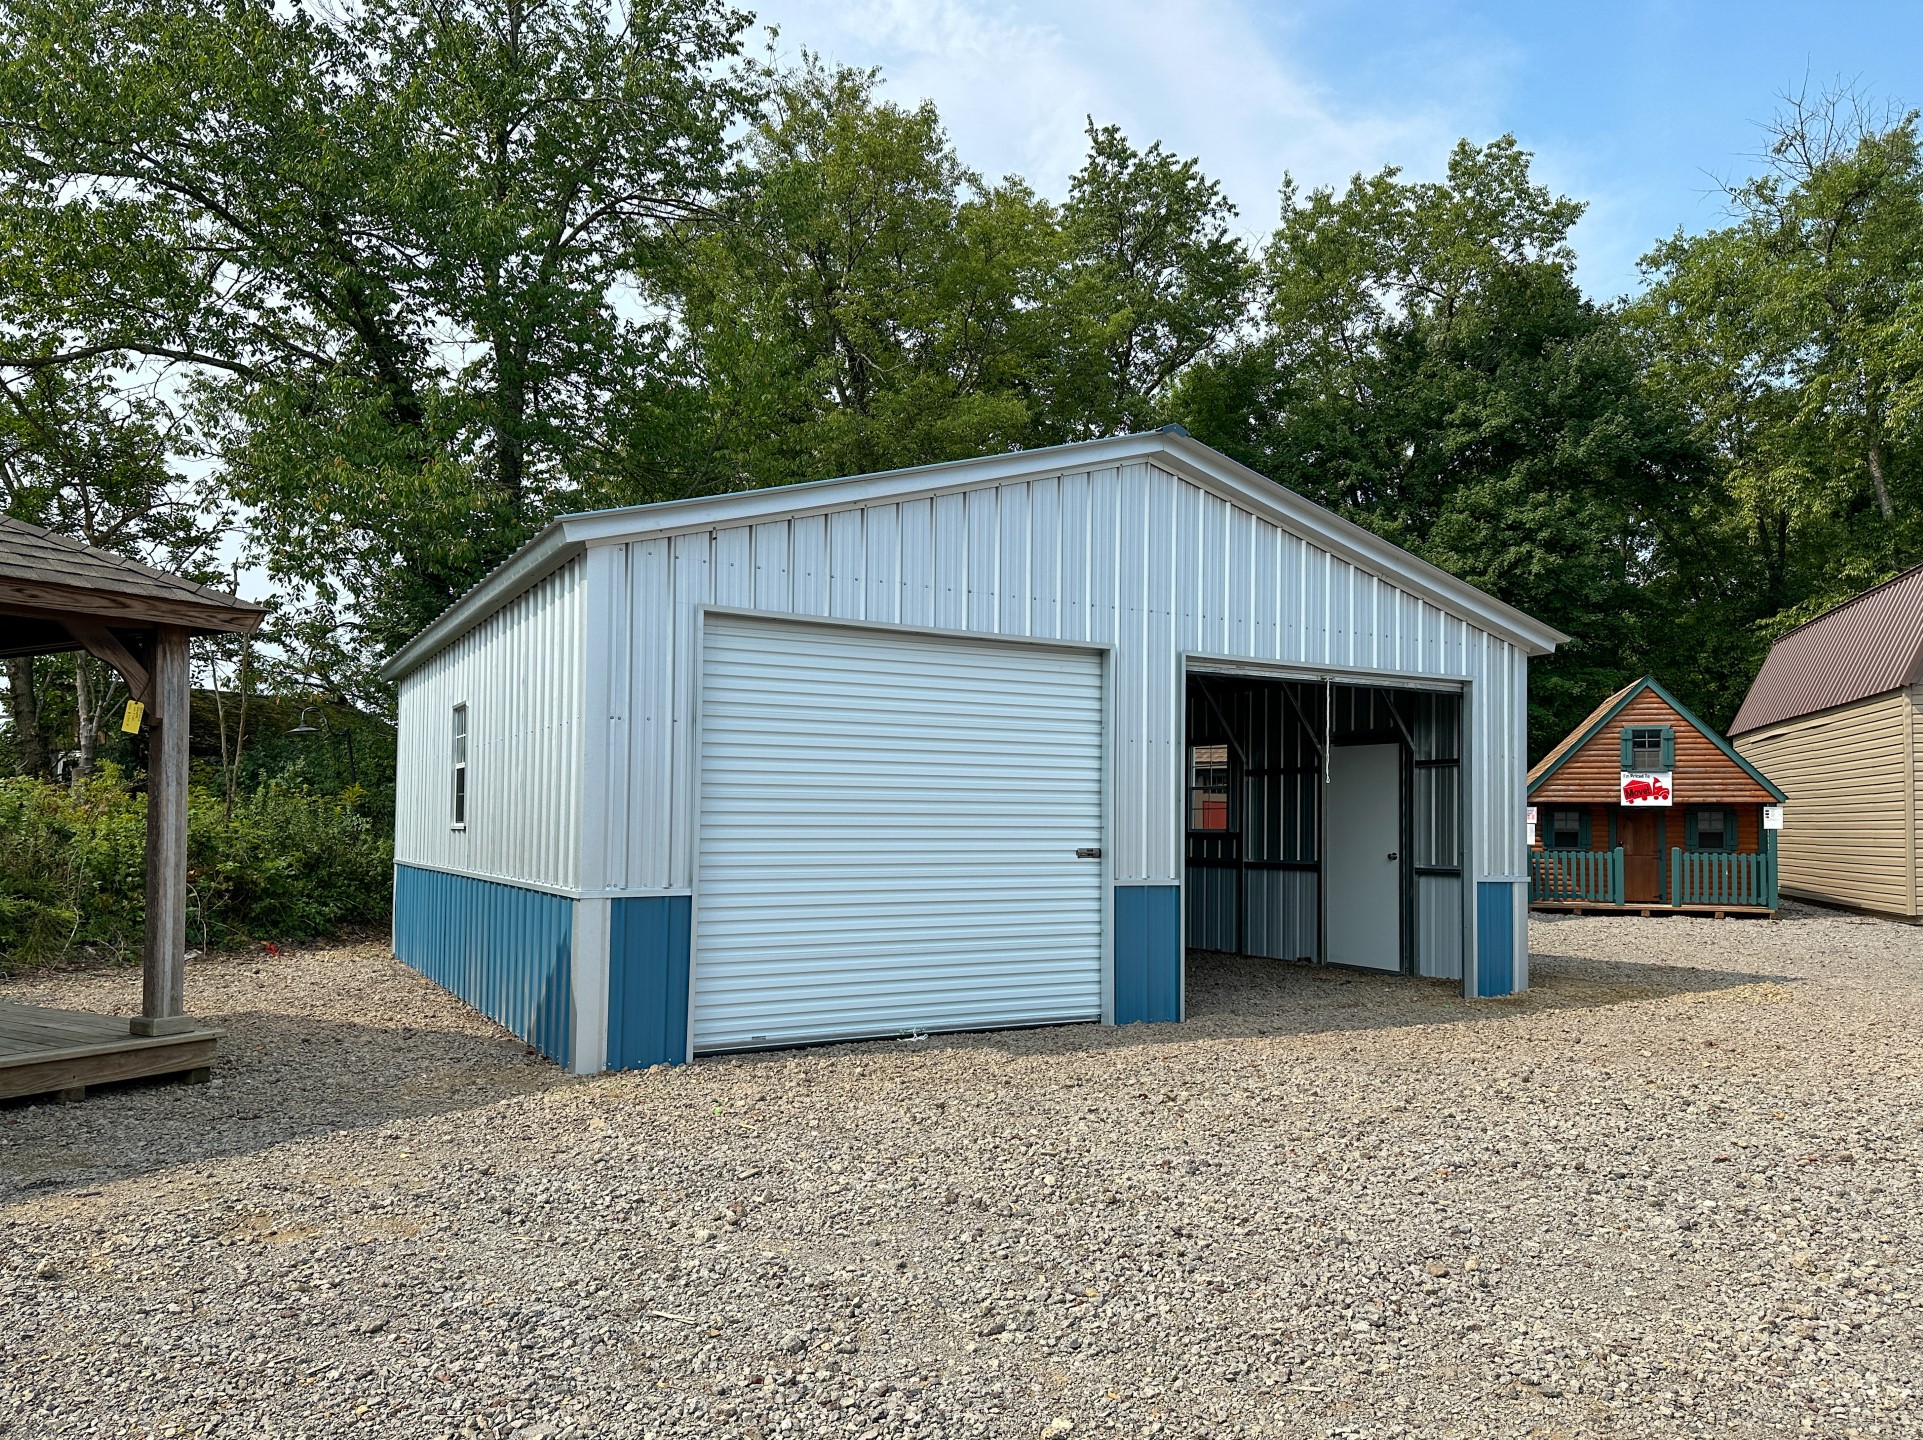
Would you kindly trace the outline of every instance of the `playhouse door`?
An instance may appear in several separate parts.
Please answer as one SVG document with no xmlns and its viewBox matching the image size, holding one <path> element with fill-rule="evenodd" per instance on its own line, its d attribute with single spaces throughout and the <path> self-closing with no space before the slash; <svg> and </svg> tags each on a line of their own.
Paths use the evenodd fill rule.
<svg viewBox="0 0 1923 1440">
<path fill-rule="evenodd" d="M 1619 815 L 1618 832 L 1624 852 L 1624 897 L 1627 904 L 1655 904 L 1660 898 L 1661 855 L 1658 840 L 1658 817 L 1646 811 L 1626 810 Z"/>
</svg>

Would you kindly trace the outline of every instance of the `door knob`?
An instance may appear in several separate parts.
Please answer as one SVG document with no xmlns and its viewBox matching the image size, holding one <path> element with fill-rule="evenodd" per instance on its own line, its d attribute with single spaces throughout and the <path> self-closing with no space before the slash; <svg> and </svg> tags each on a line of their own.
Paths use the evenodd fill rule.
<svg viewBox="0 0 1923 1440">
<path fill-rule="evenodd" d="M 1399 852 L 1389 852 L 1386 857 L 1387 860 L 1392 861 L 1396 861 L 1399 857 Z"/>
</svg>

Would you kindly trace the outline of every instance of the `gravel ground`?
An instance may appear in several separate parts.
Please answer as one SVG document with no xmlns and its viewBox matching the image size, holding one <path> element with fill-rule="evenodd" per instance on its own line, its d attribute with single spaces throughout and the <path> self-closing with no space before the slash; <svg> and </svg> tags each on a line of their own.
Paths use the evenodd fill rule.
<svg viewBox="0 0 1923 1440">
<path fill-rule="evenodd" d="M 1515 1000 L 1466 1004 L 1439 984 L 1195 957 L 1185 1026 L 1063 1029 L 787 1052 L 586 1080 L 568 1079 L 371 947 L 197 964 L 188 994 L 231 1033 L 214 1083 L 102 1091 L 82 1105 L 0 1108 L 0 1435 L 722 1436 L 1890 1436 L 1923 1434 L 1922 930 L 1792 909 L 1777 921 L 1554 919 L 1533 924 L 1535 991 Z M 14 998 L 106 1009 L 132 1001 L 138 981 L 126 972 L 45 976 L 9 987 Z"/>
</svg>

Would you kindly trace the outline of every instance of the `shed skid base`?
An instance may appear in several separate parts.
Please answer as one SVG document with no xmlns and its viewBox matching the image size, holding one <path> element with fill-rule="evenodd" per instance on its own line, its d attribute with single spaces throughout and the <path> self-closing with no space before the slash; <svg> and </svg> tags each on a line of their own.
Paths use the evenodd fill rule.
<svg viewBox="0 0 1923 1440">
<path fill-rule="evenodd" d="M 222 1031 L 202 1026 L 184 1032 L 148 1037 L 130 1034 L 126 1018 L 0 1001 L 0 1100 L 45 1095 L 73 1102 L 84 1098 L 89 1087 L 128 1080 L 178 1075 L 190 1083 L 207 1080 Z"/>
</svg>

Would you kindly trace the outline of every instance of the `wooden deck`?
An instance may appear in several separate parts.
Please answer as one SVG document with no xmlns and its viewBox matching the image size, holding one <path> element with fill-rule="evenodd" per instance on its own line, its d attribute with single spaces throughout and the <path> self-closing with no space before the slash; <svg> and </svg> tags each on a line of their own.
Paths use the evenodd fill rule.
<svg viewBox="0 0 1923 1440">
<path fill-rule="evenodd" d="M 0 1001 L 0 1099 L 50 1095 L 66 1100 L 82 1100 L 89 1086 L 149 1077 L 177 1075 L 189 1081 L 206 1080 L 222 1030 L 201 1027 L 175 1034 L 147 1037 L 131 1035 L 126 1018 Z"/>
</svg>

